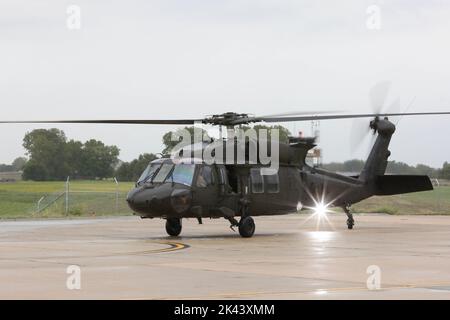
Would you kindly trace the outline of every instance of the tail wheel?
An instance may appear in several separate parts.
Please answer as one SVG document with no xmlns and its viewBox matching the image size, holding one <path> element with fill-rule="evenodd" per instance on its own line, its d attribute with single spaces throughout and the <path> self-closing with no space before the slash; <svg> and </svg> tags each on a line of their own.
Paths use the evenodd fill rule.
<svg viewBox="0 0 450 320">
<path fill-rule="evenodd" d="M 347 225 L 348 229 L 353 229 L 354 221 L 354 220 L 349 218 L 347 221 Z"/>
<path fill-rule="evenodd" d="M 242 237 L 247 237 L 245 238 L 252 237 L 255 231 L 255 225 L 254 221 L 252 217 L 247 216 L 242 218 L 241 219 L 239 223 L 239 232 Z"/>
<path fill-rule="evenodd" d="M 166 224 L 165 226 L 167 234 L 168 234 L 171 236 L 178 236 L 181 232 L 182 228 L 181 219 L 179 218 L 167 218 L 166 220 Z"/>
</svg>

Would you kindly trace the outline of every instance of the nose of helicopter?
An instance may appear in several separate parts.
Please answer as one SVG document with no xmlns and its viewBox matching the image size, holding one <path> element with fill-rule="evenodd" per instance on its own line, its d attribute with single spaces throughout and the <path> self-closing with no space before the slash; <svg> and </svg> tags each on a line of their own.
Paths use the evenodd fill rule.
<svg viewBox="0 0 450 320">
<path fill-rule="evenodd" d="M 128 194 L 126 200 L 130 208 L 134 211 L 139 213 L 150 214 L 154 216 L 158 216 L 170 214 L 179 214 L 187 210 L 190 206 L 192 199 L 190 189 L 179 188 L 175 189 L 168 184 L 164 184 L 159 186 L 155 186 L 150 188 L 146 187 L 138 187 L 131 190 Z"/>
</svg>

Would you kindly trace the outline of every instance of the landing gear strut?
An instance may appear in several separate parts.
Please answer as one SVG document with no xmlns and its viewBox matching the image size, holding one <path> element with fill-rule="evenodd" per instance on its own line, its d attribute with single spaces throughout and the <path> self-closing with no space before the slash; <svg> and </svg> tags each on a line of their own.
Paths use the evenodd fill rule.
<svg viewBox="0 0 450 320">
<path fill-rule="evenodd" d="M 166 221 L 166 226 L 165 224 L 166 232 L 171 236 L 178 236 L 181 232 L 182 228 L 181 219 L 179 218 L 167 218 Z"/>
<path fill-rule="evenodd" d="M 344 212 L 345 212 L 348 218 L 347 221 L 347 225 L 348 229 L 353 229 L 354 221 L 352 213 L 350 211 L 350 205 L 347 205 L 343 207 Z"/>
</svg>

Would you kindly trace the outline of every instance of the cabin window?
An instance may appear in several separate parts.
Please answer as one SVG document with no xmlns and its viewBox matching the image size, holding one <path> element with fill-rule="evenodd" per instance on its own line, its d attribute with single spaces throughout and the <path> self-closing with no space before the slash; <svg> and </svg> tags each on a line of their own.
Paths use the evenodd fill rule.
<svg viewBox="0 0 450 320">
<path fill-rule="evenodd" d="M 227 184 L 227 178 L 226 169 L 224 167 L 220 167 L 219 170 L 219 178 L 220 184 L 225 185 Z"/>
<path fill-rule="evenodd" d="M 266 192 L 269 193 L 278 193 L 279 191 L 279 179 L 278 172 L 276 172 L 276 173 L 268 175 L 263 175 L 264 180 L 264 184 L 266 188 Z"/>
<path fill-rule="evenodd" d="M 208 166 L 202 166 L 199 171 L 196 182 L 197 187 L 204 188 L 205 188 L 210 185 L 214 184 L 213 172 L 212 167 Z"/>
<path fill-rule="evenodd" d="M 164 182 L 166 178 L 172 169 L 173 168 L 173 164 L 163 164 L 158 172 L 155 177 L 154 177 L 152 182 L 156 183 L 160 183 Z"/>
<path fill-rule="evenodd" d="M 259 168 L 254 168 L 250 170 L 251 183 L 252 187 L 252 192 L 255 193 L 263 193 L 264 191 L 264 181 L 263 177 Z"/>
</svg>

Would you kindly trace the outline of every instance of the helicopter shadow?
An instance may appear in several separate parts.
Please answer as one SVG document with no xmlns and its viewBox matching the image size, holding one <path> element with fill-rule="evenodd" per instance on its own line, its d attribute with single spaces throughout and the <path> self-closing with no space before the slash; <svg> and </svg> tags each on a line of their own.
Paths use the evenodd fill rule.
<svg viewBox="0 0 450 320">
<path fill-rule="evenodd" d="M 162 237 L 160 236 L 140 238 L 143 240 L 152 241 L 172 241 L 195 240 L 216 240 L 231 239 L 235 239 L 241 241 L 250 241 L 253 239 L 264 239 L 284 237 L 288 237 L 297 234 L 293 232 L 287 232 L 285 233 L 266 233 L 256 234 L 249 238 L 244 238 L 237 234 L 215 234 L 203 235 L 201 234 L 197 235 L 179 236 L 175 237 L 171 236 Z"/>
</svg>

